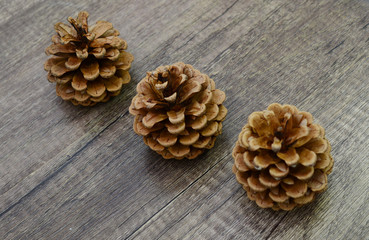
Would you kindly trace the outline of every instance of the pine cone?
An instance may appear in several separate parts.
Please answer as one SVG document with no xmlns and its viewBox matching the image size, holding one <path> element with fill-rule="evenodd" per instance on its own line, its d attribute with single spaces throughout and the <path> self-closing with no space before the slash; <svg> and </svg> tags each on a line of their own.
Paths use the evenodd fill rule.
<svg viewBox="0 0 369 240">
<path fill-rule="evenodd" d="M 237 180 L 247 192 L 248 197 L 263 208 L 291 210 L 295 207 L 311 202 L 317 193 L 324 191 L 327 186 L 327 175 L 331 173 L 333 165 L 333 160 L 330 153 L 331 147 L 325 136 L 324 128 L 314 122 L 311 113 L 298 111 L 296 107 L 289 105 L 282 105 L 275 103 L 269 106 L 268 110 L 253 113 L 249 116 L 247 124 L 242 129 L 232 155 L 235 160 L 233 168 Z"/>
<path fill-rule="evenodd" d="M 222 90 L 215 89 L 215 82 L 206 75 L 201 73 L 190 65 L 180 62 L 169 66 L 161 66 L 152 72 L 148 72 L 146 77 L 137 85 L 137 94 L 133 99 L 129 110 L 131 114 L 135 115 L 134 126 L 134 131 L 138 134 L 144 136 L 144 142 L 153 150 L 159 153 L 166 159 L 174 158 L 179 159 L 187 158 L 192 159 L 203 153 L 205 149 L 209 149 L 213 147 L 217 135 L 221 134 L 222 126 L 222 122 L 227 114 L 227 110 L 222 104 L 225 99 L 225 94 Z"/>
<path fill-rule="evenodd" d="M 54 55 L 46 61 L 44 65 L 45 70 L 48 71 L 48 80 L 51 82 L 56 82 L 56 94 L 65 100 L 69 100 L 76 105 L 91 106 L 99 102 L 107 102 L 111 96 L 115 96 L 119 94 L 123 84 L 127 84 L 130 80 L 130 76 L 128 71 L 134 58 L 130 53 L 124 51 L 127 47 L 127 43 L 119 37 L 119 32 L 113 28 L 112 24 L 106 21 L 98 21 L 93 27 L 88 27 L 87 20 L 89 14 L 83 11 L 78 14 L 77 20 L 70 17 L 68 19 L 72 27 L 60 22 L 54 25 L 57 34 L 52 37 L 53 44 L 46 48 L 46 55 Z"/>
</svg>

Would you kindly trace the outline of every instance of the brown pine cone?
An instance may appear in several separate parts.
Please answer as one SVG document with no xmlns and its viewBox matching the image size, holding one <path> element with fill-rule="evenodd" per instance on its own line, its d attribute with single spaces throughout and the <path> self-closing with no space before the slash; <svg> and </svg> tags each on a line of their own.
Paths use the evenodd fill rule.
<svg viewBox="0 0 369 240">
<path fill-rule="evenodd" d="M 51 82 L 56 82 L 56 94 L 65 100 L 69 100 L 76 105 L 90 106 L 94 105 L 98 102 L 107 102 L 111 96 L 115 96 L 119 94 L 123 84 L 127 84 L 131 79 L 128 71 L 134 58 L 130 53 L 124 51 L 127 47 L 127 43 L 119 37 L 119 32 L 113 28 L 112 24 L 106 21 L 98 21 L 93 27 L 88 27 L 87 20 L 89 14 L 83 11 L 78 14 L 77 20 L 70 17 L 68 19 L 72 27 L 60 22 L 54 25 L 57 34 L 52 37 L 53 44 L 46 48 L 46 55 L 54 55 L 46 61 L 44 65 L 45 70 L 48 71 L 48 80 Z"/>
<path fill-rule="evenodd" d="M 296 107 L 289 105 L 282 105 L 273 102 L 265 111 L 252 113 L 248 118 L 248 122 L 242 129 L 232 155 L 235 160 L 233 168 L 237 180 L 247 192 L 249 198 L 257 203 L 259 207 L 287 210 L 291 210 L 295 207 L 311 202 L 317 193 L 324 191 L 327 186 L 327 175 L 331 173 L 333 165 L 333 160 L 330 153 L 331 147 L 325 136 L 324 128 L 314 122 L 311 113 L 298 111 Z"/>
<path fill-rule="evenodd" d="M 135 115 L 134 126 L 134 131 L 138 134 L 144 136 L 144 142 L 153 150 L 159 153 L 166 159 L 174 158 L 179 159 L 187 158 L 192 159 L 203 153 L 205 149 L 209 149 L 213 147 L 217 135 L 221 134 L 222 126 L 222 122 L 227 114 L 227 110 L 222 104 L 225 99 L 225 94 L 223 91 L 216 89 L 214 81 L 206 75 L 201 73 L 190 65 L 181 62 L 168 66 L 161 66 L 152 72 L 148 72 L 146 77 L 137 85 L 137 94 L 133 99 L 129 110 L 131 114 Z"/>
</svg>

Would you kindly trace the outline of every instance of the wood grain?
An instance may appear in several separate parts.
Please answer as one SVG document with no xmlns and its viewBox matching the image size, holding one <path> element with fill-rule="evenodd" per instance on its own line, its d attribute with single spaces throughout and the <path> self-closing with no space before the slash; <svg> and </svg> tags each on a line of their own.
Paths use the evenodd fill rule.
<svg viewBox="0 0 369 240">
<path fill-rule="evenodd" d="M 289 1 L 285 0 L 245 1 L 163 1 L 70 1 L 66 2 L 5 0 L 0 3 L 0 21 L 2 58 L 0 65 L 0 239 L 366 239 L 369 234 L 369 150 L 369 79 L 369 2 L 355 0 Z M 327 137 L 332 144 L 335 167 L 329 178 L 329 189 L 307 206 L 288 212 L 261 209 L 249 200 L 231 171 L 232 161 L 231 152 L 239 132 L 251 112 L 265 109 L 272 102 L 289 103 L 312 113 L 318 123 L 325 127 Z M 135 86 L 146 72 L 160 65 L 173 63 L 183 61 L 210 75 L 227 95 L 226 106 L 229 112 L 214 148 L 195 160 L 187 161 L 164 160 L 145 146 L 142 139 L 132 131 L 133 117 L 127 113 L 130 102 L 135 93 Z M 90 23 L 102 19 L 110 21 L 128 43 L 128 49 L 135 57 L 131 70 L 132 82 L 125 86 L 121 94 L 105 104 L 99 104 L 92 108 L 77 107 L 56 97 L 54 85 L 47 82 L 42 65 L 47 58 L 44 53 L 53 33 L 53 24 L 76 14 L 81 10 L 90 11 Z"/>
</svg>

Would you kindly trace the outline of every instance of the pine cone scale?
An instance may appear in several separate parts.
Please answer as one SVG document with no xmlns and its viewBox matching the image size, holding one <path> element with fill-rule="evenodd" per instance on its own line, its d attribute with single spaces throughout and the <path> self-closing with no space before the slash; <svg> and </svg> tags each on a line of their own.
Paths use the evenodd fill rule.
<svg viewBox="0 0 369 240">
<path fill-rule="evenodd" d="M 74 74 L 71 85 L 74 89 L 74 90 L 79 91 L 79 92 L 87 89 L 87 81 L 80 72 L 75 74 Z"/>
<path fill-rule="evenodd" d="M 297 153 L 295 148 L 290 148 L 285 152 L 278 152 L 277 155 L 280 159 L 284 160 L 287 165 L 290 166 L 297 164 L 300 158 L 298 154 Z"/>
<path fill-rule="evenodd" d="M 76 47 L 72 44 L 71 43 L 65 44 L 55 43 L 47 47 L 45 51 L 47 55 L 56 55 L 61 53 L 62 54 L 70 54 L 75 53 L 76 49 Z"/>
<path fill-rule="evenodd" d="M 317 154 L 315 152 L 303 147 L 298 151 L 298 152 L 300 159 L 299 158 L 299 163 L 303 165 L 308 167 L 310 166 L 314 166 L 316 164 L 317 158 Z"/>
<path fill-rule="evenodd" d="M 263 171 L 259 176 L 259 182 L 263 185 L 270 188 L 278 186 L 280 182 L 280 180 L 278 180 L 272 177 L 267 171 Z"/>
<path fill-rule="evenodd" d="M 82 59 L 79 58 L 75 56 L 70 56 L 72 57 L 69 57 L 65 63 L 65 67 L 70 71 L 75 70 L 79 68 L 82 62 Z"/>
<path fill-rule="evenodd" d="M 99 38 L 101 36 L 106 32 L 109 30 L 111 30 L 113 27 L 112 23 L 105 21 L 99 21 L 94 25 L 96 26 L 91 27 L 90 33 L 93 34 L 94 34 L 95 38 Z"/>
<path fill-rule="evenodd" d="M 172 124 L 177 124 L 183 122 L 184 122 L 185 118 L 185 113 L 184 115 L 185 109 L 186 108 L 182 108 L 178 111 L 168 111 L 167 113 L 169 120 Z"/>
<path fill-rule="evenodd" d="M 182 145 L 186 145 L 188 146 L 192 145 L 196 142 L 197 142 L 200 137 L 200 134 L 197 132 L 193 130 L 188 130 L 189 134 L 187 135 L 180 136 L 179 141 Z"/>
<path fill-rule="evenodd" d="M 56 77 L 60 77 L 66 73 L 69 72 L 68 68 L 66 68 L 65 63 L 65 61 L 60 61 L 56 63 L 56 64 L 51 67 L 50 71 L 52 75 Z"/>
</svg>

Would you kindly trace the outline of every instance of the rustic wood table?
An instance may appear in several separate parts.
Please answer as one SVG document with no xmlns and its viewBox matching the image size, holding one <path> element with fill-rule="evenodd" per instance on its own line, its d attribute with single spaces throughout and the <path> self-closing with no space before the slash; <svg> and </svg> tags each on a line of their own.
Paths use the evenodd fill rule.
<svg viewBox="0 0 369 240">
<path fill-rule="evenodd" d="M 335 239 L 369 239 L 369 33 L 369 2 L 356 0 L 290 1 L 286 0 L 244 1 L 106 1 L 42 1 L 2 0 L 0 4 L 1 55 L 0 76 L 0 239 Z M 328 177 L 329 188 L 312 203 L 290 212 L 261 209 L 247 197 L 231 170 L 233 163 L 231 152 L 240 131 L 250 113 L 264 109 L 272 102 L 296 105 L 299 109 L 311 112 L 318 123 L 325 127 L 335 161 L 333 173 Z M 178 61 L 189 63 L 215 80 L 217 87 L 227 93 L 225 104 L 229 111 L 223 126 L 223 134 L 218 137 L 214 148 L 194 160 L 165 160 L 149 149 L 132 129 L 133 117 L 127 112 L 137 84 L 149 70 Z M 55 85 L 47 82 L 43 64 L 47 58 L 44 53 L 54 32 L 53 24 L 59 21 L 66 22 L 67 16 L 75 16 L 81 10 L 89 10 L 91 23 L 101 19 L 111 21 L 128 43 L 128 49 L 135 57 L 131 70 L 132 81 L 125 86 L 121 94 L 110 101 L 90 108 L 74 106 L 55 95 Z"/>
</svg>

